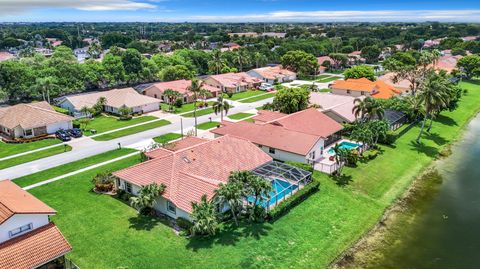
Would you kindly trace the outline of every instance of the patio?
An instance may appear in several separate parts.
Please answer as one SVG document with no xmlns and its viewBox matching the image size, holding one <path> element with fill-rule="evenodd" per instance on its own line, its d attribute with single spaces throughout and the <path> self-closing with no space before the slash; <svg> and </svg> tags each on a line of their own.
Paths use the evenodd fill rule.
<svg viewBox="0 0 480 269">
<path fill-rule="evenodd" d="M 353 145 L 358 145 L 359 150 L 362 150 L 362 145 L 359 143 L 346 139 L 342 139 L 334 143 L 333 143 L 328 146 L 324 149 L 323 154 L 319 159 L 313 160 L 313 165 L 315 170 L 330 174 L 334 173 L 339 167 L 339 166 L 344 164 L 337 164 L 334 158 L 335 154 L 333 152 L 333 148 L 334 148 L 336 144 L 342 144 L 346 145 L 350 144 L 350 148 L 352 144 Z"/>
</svg>

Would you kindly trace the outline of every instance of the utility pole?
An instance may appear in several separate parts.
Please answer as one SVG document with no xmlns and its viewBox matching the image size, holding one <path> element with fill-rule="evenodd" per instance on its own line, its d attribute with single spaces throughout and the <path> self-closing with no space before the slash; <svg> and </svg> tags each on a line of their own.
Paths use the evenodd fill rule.
<svg viewBox="0 0 480 269">
<path fill-rule="evenodd" d="M 180 117 L 181 129 L 181 133 L 182 139 L 184 137 L 183 126 L 183 119 L 184 118 Z"/>
</svg>

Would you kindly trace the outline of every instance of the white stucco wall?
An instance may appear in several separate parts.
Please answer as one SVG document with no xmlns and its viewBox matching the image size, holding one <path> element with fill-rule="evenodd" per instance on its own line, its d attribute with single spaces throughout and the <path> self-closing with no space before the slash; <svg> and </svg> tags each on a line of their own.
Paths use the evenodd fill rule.
<svg viewBox="0 0 480 269">
<path fill-rule="evenodd" d="M 43 226 L 49 223 L 48 214 L 16 214 L 7 220 L 7 221 L 0 225 L 0 243 L 11 239 L 9 232 L 15 229 L 28 224 L 31 223 L 34 225 L 31 231 L 38 228 Z M 18 236 L 22 234 L 16 235 Z M 28 231 L 24 232 L 27 233 Z"/>
<path fill-rule="evenodd" d="M 366 93 L 365 91 L 363 96 L 360 91 L 355 91 L 351 90 L 350 93 L 347 93 L 347 90 L 337 89 L 331 89 L 332 94 L 342 95 L 356 97 L 366 96 L 370 96 L 370 95 L 367 91 Z"/>
<path fill-rule="evenodd" d="M 62 108 L 66 109 L 70 112 L 78 112 L 70 102 L 68 99 L 64 99 L 58 106 Z"/>
<path fill-rule="evenodd" d="M 65 122 L 60 122 L 48 125 L 47 126 L 47 133 L 49 134 L 53 134 L 58 130 L 62 129 L 64 130 L 71 129 L 72 127 L 72 121 L 67 121 Z"/>
<path fill-rule="evenodd" d="M 293 161 L 297 162 L 306 163 L 307 161 L 305 157 L 305 156 L 285 151 L 277 149 L 275 149 L 275 154 L 270 153 L 269 151 L 269 147 L 267 146 L 259 146 L 262 150 L 273 158 L 282 161 Z"/>
</svg>

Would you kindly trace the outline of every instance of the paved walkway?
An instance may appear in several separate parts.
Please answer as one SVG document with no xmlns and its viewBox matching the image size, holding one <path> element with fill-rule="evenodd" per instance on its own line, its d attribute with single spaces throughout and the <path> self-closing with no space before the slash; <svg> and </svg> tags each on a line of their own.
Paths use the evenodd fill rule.
<svg viewBox="0 0 480 269">
<path fill-rule="evenodd" d="M 37 187 L 53 182 L 72 176 L 86 171 L 94 169 L 98 167 L 118 161 L 138 154 L 141 152 L 134 152 L 107 161 L 93 165 L 74 171 L 63 175 L 46 180 L 27 186 L 22 189 L 27 190 L 29 190 L 33 188 Z"/>
</svg>

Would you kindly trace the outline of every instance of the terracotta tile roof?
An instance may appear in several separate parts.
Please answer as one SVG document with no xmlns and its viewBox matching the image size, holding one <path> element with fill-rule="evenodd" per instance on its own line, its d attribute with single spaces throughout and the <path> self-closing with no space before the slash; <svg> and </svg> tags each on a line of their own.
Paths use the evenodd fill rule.
<svg viewBox="0 0 480 269">
<path fill-rule="evenodd" d="M 43 101 L 43 102 L 24 104 L 19 104 L 12 106 L 8 107 L 0 108 L 0 125 L 10 129 L 12 129 L 18 126 L 22 127 L 24 129 L 29 129 L 38 127 L 42 127 L 48 125 L 59 122 L 64 122 L 73 120 L 73 118 L 67 115 L 60 113 L 56 112 L 48 103 Z"/>
<path fill-rule="evenodd" d="M 213 133 L 221 135 L 232 135 L 246 139 L 254 143 L 301 155 L 306 155 L 321 138 L 325 138 L 339 131 L 343 128 L 339 123 L 313 108 L 291 114 L 262 124 L 258 124 L 242 121 L 234 123 L 225 124 L 221 127 L 210 131 Z"/>
<path fill-rule="evenodd" d="M 168 154 L 113 173 L 115 176 L 139 186 L 147 185 L 155 182 L 158 184 L 165 184 L 167 187 L 165 192 L 162 196 L 171 201 L 178 207 L 187 212 L 191 212 L 191 201 L 198 202 L 204 193 L 210 198 L 220 182 L 227 183 L 230 172 L 240 170 L 250 170 L 259 166 L 272 160 L 269 156 L 253 144 L 245 140 L 229 136 L 224 136 L 219 138 L 174 151 Z"/>
<path fill-rule="evenodd" d="M 355 120 L 355 116 L 352 112 L 354 105 L 354 101 L 356 98 L 350 96 L 338 95 L 330 93 L 326 93 L 312 92 L 310 95 L 310 103 L 315 104 L 320 106 L 319 110 L 324 112 L 328 111 L 332 111 L 339 115 L 350 122 Z"/>
<path fill-rule="evenodd" d="M 152 97 L 142 95 L 138 93 L 135 89 L 131 88 L 125 88 L 121 89 L 115 89 L 107 91 L 91 93 L 77 95 L 67 96 L 63 97 L 64 100 L 68 100 L 72 103 L 76 110 L 80 110 L 84 106 L 90 107 L 94 105 L 100 97 L 105 97 L 107 100 L 107 105 L 112 107 L 119 108 L 124 105 L 131 108 L 160 102 L 161 101 L 157 99 Z"/>
<path fill-rule="evenodd" d="M 333 89 L 342 90 L 361 91 L 369 93 L 372 97 L 380 99 L 387 99 L 395 95 L 400 94 L 400 91 L 395 88 L 396 87 L 391 86 L 380 80 L 373 82 L 365 78 L 358 79 L 336 80 L 329 86 Z"/>
<path fill-rule="evenodd" d="M 259 110 L 257 115 L 251 118 L 256 122 L 268 122 L 277 119 L 281 118 L 287 115 L 283 113 L 266 110 Z"/>
<path fill-rule="evenodd" d="M 177 151 L 197 145 L 205 142 L 209 140 L 196 137 L 190 136 L 192 137 L 186 137 L 180 140 L 173 142 L 169 143 L 163 148 L 159 148 L 145 153 L 146 156 L 152 159 L 155 158 L 159 158 L 164 157 L 169 155 L 173 152 Z"/>
<path fill-rule="evenodd" d="M 261 80 L 252 76 L 249 75 L 245 72 L 242 72 L 238 73 L 229 73 L 214 75 L 213 75 L 209 77 L 215 80 L 220 84 L 226 87 L 230 88 L 240 86 L 247 86 L 251 84 L 260 83 L 261 83 Z"/>
<path fill-rule="evenodd" d="M 9 180 L 2 180 L 0 183 L 0 225 L 15 214 L 55 214 L 56 211 L 29 193 L 25 191 L 15 184 Z"/>
<path fill-rule="evenodd" d="M 272 67 L 266 67 L 254 69 L 252 70 L 260 75 L 264 78 L 271 79 L 273 80 L 279 78 L 279 79 L 287 77 L 295 76 L 297 74 L 296 73 L 286 69 L 279 65 Z"/>
<path fill-rule="evenodd" d="M 430 64 L 429 67 L 433 67 L 435 69 L 440 70 L 444 70 L 450 73 L 452 71 L 455 69 L 457 64 L 458 60 L 462 58 L 464 56 L 459 55 L 455 56 L 447 55 L 445 56 L 441 56 L 435 64 Z"/>
<path fill-rule="evenodd" d="M 71 251 L 73 249 L 53 222 L 27 233 L 4 242 L 0 246 L 0 268 L 7 268 L 24 269 L 35 268 L 44 264 Z"/>
<path fill-rule="evenodd" d="M 180 93 L 183 95 L 191 96 L 192 94 L 189 90 L 188 92 L 188 87 L 191 86 L 191 80 L 187 80 L 183 79 L 184 80 L 178 80 L 166 82 L 163 82 L 155 83 L 148 87 L 143 90 L 143 91 L 147 91 L 151 89 L 155 89 L 163 93 L 166 89 L 171 89 Z M 203 83 L 202 88 L 212 93 L 220 92 L 220 89 L 217 88 Z"/>
<path fill-rule="evenodd" d="M 4 51 L 0 51 L 0 62 L 15 58 L 15 56 L 9 52 Z"/>
<path fill-rule="evenodd" d="M 395 73 L 393 72 L 389 72 L 377 78 L 377 80 L 382 81 L 386 83 L 391 86 L 395 87 L 397 90 L 404 91 L 409 90 L 410 88 L 411 83 L 407 80 L 405 79 L 401 80 L 396 83 L 393 83 L 393 78 L 395 75 Z"/>
<path fill-rule="evenodd" d="M 326 61 L 330 62 L 330 64 L 334 64 L 334 63 L 333 59 L 328 56 L 320 56 L 322 57 L 317 57 L 317 61 L 319 65 L 321 65 Z"/>
</svg>

